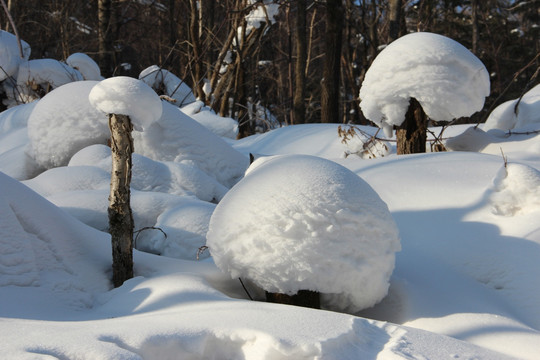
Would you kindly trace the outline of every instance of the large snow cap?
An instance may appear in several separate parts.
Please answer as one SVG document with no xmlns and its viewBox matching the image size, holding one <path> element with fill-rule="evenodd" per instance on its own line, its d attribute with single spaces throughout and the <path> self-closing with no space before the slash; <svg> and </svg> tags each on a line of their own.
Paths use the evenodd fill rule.
<svg viewBox="0 0 540 360">
<path fill-rule="evenodd" d="M 4 80 L 9 76 L 15 76 L 17 73 L 19 64 L 23 61 L 28 59 L 30 55 L 30 46 L 25 41 L 21 40 L 21 44 L 23 52 L 23 58 L 21 58 L 16 36 L 3 30 L 0 30 L 0 67 L 3 69 L 0 72 L 0 81 Z"/>
<path fill-rule="evenodd" d="M 404 121 L 410 98 L 416 98 L 430 118 L 437 121 L 449 121 L 453 119 L 470 115 L 482 109 L 484 102 L 490 91 L 489 74 L 480 60 L 462 45 L 451 39 L 438 34 L 419 32 L 409 34 L 398 39 L 382 50 L 366 73 L 360 92 L 361 108 L 366 117 L 384 129 L 388 135 L 393 125 L 399 126 Z"/>
<path fill-rule="evenodd" d="M 151 87 L 141 81 L 130 77 L 120 76 L 106 79 L 98 83 L 91 91 L 89 95 L 90 103 L 99 110 L 108 114 L 116 114 L 129 116 L 135 129 L 141 130 L 146 128 L 159 119 L 162 113 L 162 107 L 160 98 Z"/>
<path fill-rule="evenodd" d="M 94 81 L 79 81 L 64 85 L 52 91 L 43 97 L 35 106 L 28 120 L 28 136 L 30 141 L 28 153 L 41 167 L 48 168 L 66 165 L 71 157 L 80 150 L 92 144 L 106 144 L 110 136 L 106 116 L 89 104 L 88 95 L 91 90 L 98 82 Z"/>
<path fill-rule="evenodd" d="M 323 292 L 323 306 L 349 311 L 357 311 L 374 305 L 387 294 L 390 276 L 394 268 L 395 252 L 400 250 L 398 229 L 386 205 L 369 185 L 348 169 L 331 161 L 309 155 L 285 155 L 268 158 L 260 158 L 253 164 L 245 178 L 229 191 L 215 209 L 210 222 L 207 243 L 217 266 L 233 278 L 239 277 L 251 280 L 267 291 L 293 294 L 302 289 Z"/>
</svg>

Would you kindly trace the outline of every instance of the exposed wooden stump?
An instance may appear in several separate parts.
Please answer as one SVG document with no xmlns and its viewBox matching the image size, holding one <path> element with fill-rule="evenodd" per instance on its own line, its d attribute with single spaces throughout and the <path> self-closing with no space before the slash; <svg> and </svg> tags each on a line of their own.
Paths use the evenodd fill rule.
<svg viewBox="0 0 540 360">
<path fill-rule="evenodd" d="M 266 298 L 267 302 L 277 303 L 291 305 L 306 307 L 311 308 L 320 309 L 320 293 L 318 292 L 307 290 L 300 290 L 297 294 L 293 295 L 289 295 L 278 293 L 274 293 L 266 292 Z"/>
<path fill-rule="evenodd" d="M 402 124 L 396 131 L 397 145 L 397 155 L 403 154 L 424 153 L 426 152 L 427 131 L 427 116 L 419 103 L 415 98 L 411 98 L 404 122 Z"/>
<path fill-rule="evenodd" d="M 133 145 L 133 140 L 131 134 L 132 128 L 131 119 L 127 116 L 123 115 L 109 114 L 109 125 L 111 133 L 111 145 L 112 161 L 111 182 L 108 211 L 109 221 L 109 229 L 111 236 L 113 263 L 113 285 L 116 287 L 122 286 L 123 282 L 133 277 L 133 231 L 134 225 L 130 203 L 130 188 L 132 161 Z"/>
</svg>

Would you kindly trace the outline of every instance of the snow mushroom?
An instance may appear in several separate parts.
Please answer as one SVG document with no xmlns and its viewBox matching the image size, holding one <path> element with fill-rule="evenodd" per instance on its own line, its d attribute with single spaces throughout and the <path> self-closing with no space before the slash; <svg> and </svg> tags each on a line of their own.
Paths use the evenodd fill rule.
<svg viewBox="0 0 540 360">
<path fill-rule="evenodd" d="M 436 121 L 448 121 L 461 117 L 469 116 L 483 108 L 484 102 L 490 91 L 489 75 L 483 63 L 467 49 L 456 41 L 441 35 L 424 32 L 419 32 L 406 35 L 396 40 L 382 50 L 366 73 L 360 92 L 362 113 L 382 128 L 387 136 L 391 135 L 392 127 L 402 125 L 411 98 L 416 98 L 429 118 Z"/>
<path fill-rule="evenodd" d="M 395 253 L 400 250 L 400 241 L 397 227 L 386 205 L 372 188 L 356 174 L 335 162 L 308 155 L 285 155 L 257 159 L 249 169 L 245 177 L 231 189 L 217 206 L 211 218 L 206 242 L 217 266 L 233 278 L 249 279 L 268 292 L 293 295 L 302 290 L 321 292 L 321 307 L 352 312 L 373 306 L 386 296 L 389 286 L 389 280 L 395 264 Z"/>
<path fill-rule="evenodd" d="M 89 95 L 89 101 L 94 107 L 103 112 L 109 114 L 129 115 L 135 130 L 143 130 L 160 118 L 162 114 L 162 107 L 160 98 L 153 89 L 143 82 L 134 78 L 121 76 L 105 79 L 94 86 Z"/>
</svg>

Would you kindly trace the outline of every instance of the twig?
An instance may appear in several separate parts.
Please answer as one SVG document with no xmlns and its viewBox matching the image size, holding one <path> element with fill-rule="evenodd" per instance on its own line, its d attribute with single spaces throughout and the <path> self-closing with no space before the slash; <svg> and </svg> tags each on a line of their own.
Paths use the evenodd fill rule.
<svg viewBox="0 0 540 360">
<path fill-rule="evenodd" d="M 241 278 L 238 278 L 243 288 L 247 295 L 248 295 L 249 299 L 253 301 L 253 299 L 249 292 L 245 286 Z"/>
<path fill-rule="evenodd" d="M 504 167 L 507 168 L 507 164 L 508 164 L 507 158 L 504 154 L 502 147 L 500 148 L 504 164 Z"/>
</svg>

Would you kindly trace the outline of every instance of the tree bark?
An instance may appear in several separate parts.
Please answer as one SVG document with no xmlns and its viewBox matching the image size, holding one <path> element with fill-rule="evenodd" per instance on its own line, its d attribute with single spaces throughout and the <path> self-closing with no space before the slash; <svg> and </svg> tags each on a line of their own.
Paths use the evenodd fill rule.
<svg viewBox="0 0 540 360">
<path fill-rule="evenodd" d="M 326 48 L 326 53 L 323 71 L 323 78 L 321 82 L 321 122 L 326 123 L 340 123 L 340 118 L 339 99 L 341 62 L 342 26 L 343 17 L 342 0 L 327 0 L 326 5 L 326 36 L 325 40 Z"/>
<path fill-rule="evenodd" d="M 427 127 L 427 116 L 419 103 L 416 99 L 411 98 L 404 122 L 396 131 L 397 143 L 397 154 L 400 155 L 405 154 L 422 153 L 426 153 Z"/>
<path fill-rule="evenodd" d="M 307 57 L 306 17 L 306 0 L 297 0 L 296 3 L 297 7 L 296 18 L 296 38 L 295 36 L 296 43 L 297 55 L 295 63 L 295 85 L 293 101 L 294 117 L 294 124 L 301 124 L 305 123 L 305 87 L 306 89 L 305 80 L 305 72 Z"/>
<path fill-rule="evenodd" d="M 320 309 L 320 293 L 318 292 L 307 290 L 300 290 L 297 294 L 293 295 L 289 295 L 278 293 L 274 293 L 266 292 L 266 298 L 267 302 L 299 306 L 311 308 Z"/>
<path fill-rule="evenodd" d="M 123 282 L 133 277 L 133 229 L 134 225 L 130 203 L 130 188 L 132 161 L 133 145 L 133 140 L 131 135 L 132 125 L 130 118 L 125 115 L 109 114 L 109 126 L 111 133 L 111 143 L 112 161 L 111 182 L 108 211 L 109 221 L 109 229 L 111 236 L 113 263 L 113 283 L 115 287 L 121 286 Z"/>
</svg>

